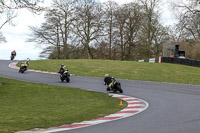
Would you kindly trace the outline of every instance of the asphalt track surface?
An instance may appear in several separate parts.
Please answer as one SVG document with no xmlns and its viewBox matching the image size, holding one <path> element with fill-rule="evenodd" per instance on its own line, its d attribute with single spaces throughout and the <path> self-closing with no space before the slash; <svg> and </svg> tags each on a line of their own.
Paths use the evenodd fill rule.
<svg viewBox="0 0 200 133">
<path fill-rule="evenodd" d="M 129 80 L 120 80 L 125 95 L 136 97 L 144 100 L 149 103 L 149 108 L 141 113 L 134 116 L 118 120 L 96 125 L 82 128 L 59 132 L 60 133 L 200 133 L 200 86 L 196 85 L 173 84 L 165 83 L 152 82 L 148 82 Z M 46 84 L 64 86 L 68 86 L 78 88 L 103 92 L 107 93 L 103 84 L 103 78 L 96 78 L 77 76 L 71 76 L 71 83 L 64 83 L 60 82 L 58 75 L 45 74 L 41 73 L 31 72 L 28 71 L 23 74 L 18 73 L 18 70 L 12 69 L 7 66 L 12 62 L 10 61 L 0 60 L 0 76 L 9 78 Z"/>
</svg>

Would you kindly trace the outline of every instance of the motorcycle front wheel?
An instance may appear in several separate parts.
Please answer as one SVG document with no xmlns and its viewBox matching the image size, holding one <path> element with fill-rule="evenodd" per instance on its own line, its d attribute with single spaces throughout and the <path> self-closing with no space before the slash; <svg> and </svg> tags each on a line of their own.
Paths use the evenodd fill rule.
<svg viewBox="0 0 200 133">
<path fill-rule="evenodd" d="M 123 93 L 123 90 L 121 89 L 118 90 L 120 91 L 118 92 Z"/>
<path fill-rule="evenodd" d="M 123 91 L 120 85 L 117 85 L 117 88 L 120 93 L 123 93 Z"/>
<path fill-rule="evenodd" d="M 69 82 L 70 82 L 70 78 L 67 78 L 66 81 Z"/>
</svg>

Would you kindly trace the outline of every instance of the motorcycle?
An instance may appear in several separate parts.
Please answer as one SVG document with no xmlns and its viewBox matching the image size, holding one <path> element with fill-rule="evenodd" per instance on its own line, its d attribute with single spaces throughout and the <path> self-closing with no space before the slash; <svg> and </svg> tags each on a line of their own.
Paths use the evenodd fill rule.
<svg viewBox="0 0 200 133">
<path fill-rule="evenodd" d="M 27 69 L 28 65 L 25 63 L 21 63 L 20 66 L 19 72 L 22 73 L 24 73 Z"/>
<path fill-rule="evenodd" d="M 10 59 L 11 58 L 12 61 L 15 57 L 14 55 L 11 55 Z"/>
<path fill-rule="evenodd" d="M 60 78 L 63 83 L 64 81 L 65 80 L 67 81 L 65 82 L 70 82 L 70 75 L 68 71 L 65 71 L 64 73 L 60 75 Z"/>
<path fill-rule="evenodd" d="M 114 79 L 113 80 L 111 87 L 111 89 L 115 94 L 118 90 L 120 93 L 123 93 L 123 91 L 121 87 L 121 83 L 118 81 Z"/>
</svg>

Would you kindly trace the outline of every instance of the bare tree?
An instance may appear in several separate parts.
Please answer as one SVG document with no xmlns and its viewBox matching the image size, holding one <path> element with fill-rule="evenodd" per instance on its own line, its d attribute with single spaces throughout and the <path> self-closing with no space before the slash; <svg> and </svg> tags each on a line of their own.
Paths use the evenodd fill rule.
<svg viewBox="0 0 200 133">
<path fill-rule="evenodd" d="M 4 12 L 9 12 L 14 9 L 14 10 L 19 9 L 25 8 L 31 11 L 31 12 L 38 13 L 38 11 L 41 11 L 42 9 L 38 4 L 44 1 L 45 0 L 0 0 L 0 13 L 2 14 Z"/>
<path fill-rule="evenodd" d="M 103 23 L 102 19 L 103 15 L 102 9 L 100 4 L 93 2 L 88 3 L 88 1 L 86 0 L 84 0 L 80 3 L 82 4 L 77 4 L 76 11 L 76 20 L 74 25 L 75 29 L 74 32 L 77 36 L 78 37 L 81 43 L 84 47 L 84 52 L 85 58 L 93 58 L 93 54 L 91 50 L 91 47 L 92 43 L 98 42 L 99 37 L 103 36 L 102 30 L 103 32 Z"/>
<path fill-rule="evenodd" d="M 126 47 L 125 38 L 125 34 L 126 36 L 125 30 L 126 20 L 127 18 L 125 10 L 126 10 L 125 8 L 121 7 L 115 12 L 116 23 L 117 33 L 117 38 L 115 40 L 116 45 L 118 45 L 119 46 L 121 50 L 120 49 L 121 59 L 124 60 L 125 58 Z"/>
<path fill-rule="evenodd" d="M 32 32 L 29 39 L 28 38 L 28 42 L 36 42 L 38 45 L 39 46 L 50 48 L 52 48 L 52 51 L 54 51 L 54 48 L 57 52 L 57 58 L 60 59 L 60 42 L 59 25 L 59 17 L 56 17 L 57 11 L 56 9 L 50 9 L 46 12 L 45 16 L 46 22 L 42 23 L 42 24 L 40 28 L 29 26 L 31 27 L 29 27 Z"/>
<path fill-rule="evenodd" d="M 152 46 L 152 52 L 154 57 L 158 57 L 162 55 L 163 53 L 163 49 L 164 45 L 168 45 L 168 42 L 169 44 L 171 38 L 170 37 L 169 31 L 170 31 L 168 27 L 165 27 L 160 24 L 158 24 L 156 28 L 155 33 L 154 42 Z"/>
<path fill-rule="evenodd" d="M 58 56 L 55 57 L 59 59 L 61 58 L 65 58 L 65 59 L 69 58 L 69 51 L 68 40 L 70 36 L 72 25 L 72 21 L 74 20 L 72 16 L 73 6 L 73 2 L 69 2 L 64 0 L 54 0 L 50 9 L 46 10 L 45 18 L 46 22 L 43 23 L 40 28 L 32 27 L 30 27 L 30 29 L 32 32 L 33 33 L 29 36 L 32 37 L 27 41 L 31 42 L 35 42 L 41 46 L 41 45 L 47 47 L 43 52 L 44 55 L 45 53 L 44 51 L 49 52 L 49 50 L 53 50 L 51 51 L 57 54 L 53 54 Z"/>
<path fill-rule="evenodd" d="M 136 3 L 129 3 L 131 4 L 127 4 L 122 7 L 126 9 L 126 11 L 127 17 L 125 31 L 126 29 L 126 38 L 125 36 L 126 42 L 124 43 L 127 43 L 127 51 L 126 60 L 136 59 L 137 53 L 138 52 L 137 49 L 136 44 L 137 46 L 138 38 L 138 33 L 141 27 L 141 24 L 143 15 L 141 10 L 141 6 Z"/>
<path fill-rule="evenodd" d="M 109 59 L 112 59 L 112 47 L 114 44 L 113 45 L 114 41 L 115 37 L 116 39 L 115 35 L 116 29 L 116 19 L 114 14 L 118 8 L 119 6 L 116 2 L 112 1 L 109 1 L 104 3 L 105 11 L 104 19 L 105 21 L 104 25 L 105 31 L 105 37 L 104 42 L 107 43 L 108 43 L 109 51 Z"/>
<path fill-rule="evenodd" d="M 63 50 L 64 58 L 67 59 L 69 58 L 69 53 L 68 48 L 69 50 L 68 41 L 69 37 L 70 39 L 70 32 L 72 32 L 72 26 L 73 22 L 75 19 L 74 15 L 73 17 L 74 9 L 74 4 L 73 2 L 69 2 L 65 0 L 54 0 L 53 8 L 58 9 L 58 13 L 57 15 L 55 14 L 59 19 L 58 24 L 59 22 L 59 28 L 61 36 L 62 43 L 63 47 Z"/>
<path fill-rule="evenodd" d="M 200 4 L 198 0 L 192 2 L 187 4 L 183 3 L 178 5 L 174 3 L 175 10 L 180 11 L 177 15 L 176 13 L 179 22 L 178 23 L 176 27 L 179 32 L 180 34 L 181 32 L 182 39 L 186 38 L 186 40 L 190 40 L 193 39 L 197 41 L 199 41 L 200 39 Z"/>
<path fill-rule="evenodd" d="M 0 44 L 2 42 L 6 42 L 6 40 L 2 33 L 0 31 Z"/>
<path fill-rule="evenodd" d="M 18 9 L 22 9 L 25 8 L 34 13 L 39 13 L 43 10 L 42 9 L 39 5 L 39 3 L 43 2 L 43 0 L 0 0 L 0 19 L 1 17 L 0 30 L 1 30 L 5 24 L 10 23 L 12 25 L 13 25 L 12 21 L 16 16 L 17 18 L 17 11 Z M 5 40 L 4 36 L 3 39 L 1 36 L 0 41 L 4 41 Z"/>
<path fill-rule="evenodd" d="M 46 25 L 49 23 L 43 23 L 41 28 L 33 27 L 29 27 L 32 32 L 33 33 L 29 36 L 32 38 L 28 39 L 28 42 L 36 42 L 38 45 L 39 46 L 44 48 L 46 52 L 47 51 L 48 53 L 50 49 L 51 51 L 52 52 L 56 50 L 57 52 L 57 58 L 60 59 L 60 50 L 61 52 L 60 48 L 59 31 L 58 33 L 59 28 L 58 25 Z M 48 51 L 47 50 L 48 48 Z"/>
<path fill-rule="evenodd" d="M 159 0 L 142 0 L 140 1 L 144 8 L 144 14 L 142 23 L 142 27 L 140 31 L 140 45 L 141 51 L 143 54 L 144 58 L 149 58 L 153 55 L 152 50 L 152 48 L 155 44 L 155 40 L 156 34 L 155 34 L 158 29 L 157 27 L 159 24 L 159 18 L 160 16 L 158 12 L 156 12 L 156 8 L 158 5 Z"/>
<path fill-rule="evenodd" d="M 176 2 L 172 2 L 171 4 L 174 9 L 174 10 L 179 11 L 180 8 L 182 11 L 185 10 L 184 13 L 188 13 L 189 12 L 193 14 L 198 13 L 200 12 L 200 0 L 196 0 L 184 1 L 183 0 L 178 3 Z"/>
<path fill-rule="evenodd" d="M 43 0 L 0 0 L 0 12 L 1 16 L 3 15 L 7 16 L 5 21 L 0 25 L 0 29 L 7 23 L 13 21 L 11 20 L 17 16 L 16 10 L 21 9 L 25 8 L 29 10 L 34 13 L 40 13 L 43 9 L 43 8 L 39 6 L 39 3 L 43 2 Z"/>
</svg>

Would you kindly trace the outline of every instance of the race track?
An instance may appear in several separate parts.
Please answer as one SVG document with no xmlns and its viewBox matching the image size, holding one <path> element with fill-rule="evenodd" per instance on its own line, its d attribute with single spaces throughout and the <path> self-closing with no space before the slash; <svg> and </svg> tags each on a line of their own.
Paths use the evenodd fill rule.
<svg viewBox="0 0 200 133">
<path fill-rule="evenodd" d="M 120 80 L 125 95 L 136 97 L 144 100 L 149 103 L 149 108 L 141 113 L 138 114 L 131 117 L 126 118 L 114 121 L 96 125 L 82 128 L 66 131 L 62 131 L 62 133 L 200 133 L 200 86 L 196 85 L 173 84 L 153 82 L 149 82 L 126 80 Z M 67 86 L 84 89 L 98 91 L 107 93 L 103 84 L 103 78 L 94 78 L 78 76 L 71 76 L 71 83 L 61 83 L 58 75 L 47 74 L 41 73 L 32 72 L 28 71 L 23 74 L 18 73 L 18 70 L 12 69 L 7 66 L 12 62 L 10 61 L 0 60 L 0 76 L 15 79 L 40 83 L 63 86 Z"/>
</svg>

